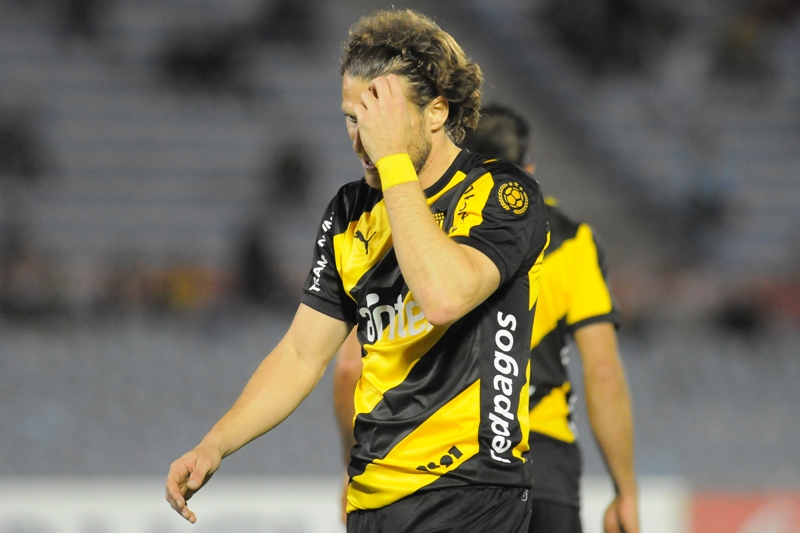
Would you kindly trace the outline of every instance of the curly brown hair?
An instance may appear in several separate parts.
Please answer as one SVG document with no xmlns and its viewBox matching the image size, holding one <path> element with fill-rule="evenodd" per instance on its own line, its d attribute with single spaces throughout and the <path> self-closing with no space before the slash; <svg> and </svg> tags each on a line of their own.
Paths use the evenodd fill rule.
<svg viewBox="0 0 800 533">
<path fill-rule="evenodd" d="M 430 19 L 424 15 L 409 9 L 377 12 L 364 17 L 350 27 L 348 39 L 342 45 L 343 51 L 340 74 L 369 80 L 392 73 L 403 76 L 408 80 L 414 92 L 414 103 L 421 108 L 440 95 L 448 101 L 449 115 L 445 126 L 448 134 L 456 144 L 464 138 L 466 128 L 474 129 L 478 122 L 483 78 L 480 67 L 469 59 L 455 40 Z"/>
</svg>

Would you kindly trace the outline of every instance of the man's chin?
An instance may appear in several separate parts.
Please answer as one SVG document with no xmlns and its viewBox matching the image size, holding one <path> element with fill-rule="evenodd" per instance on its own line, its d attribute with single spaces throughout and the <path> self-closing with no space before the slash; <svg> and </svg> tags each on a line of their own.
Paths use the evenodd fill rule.
<svg viewBox="0 0 800 533">
<path fill-rule="evenodd" d="M 366 170 L 365 173 L 365 179 L 368 185 L 373 188 L 380 189 L 382 188 L 379 174 L 377 170 Z"/>
</svg>

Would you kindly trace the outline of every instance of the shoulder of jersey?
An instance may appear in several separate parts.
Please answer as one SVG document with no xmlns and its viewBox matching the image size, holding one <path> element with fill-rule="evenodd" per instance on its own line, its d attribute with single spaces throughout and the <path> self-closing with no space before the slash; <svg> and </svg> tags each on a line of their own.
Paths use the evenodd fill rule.
<svg viewBox="0 0 800 533">
<path fill-rule="evenodd" d="M 518 181 L 527 185 L 535 189 L 539 189 L 539 186 L 535 179 L 526 171 L 520 167 L 512 163 L 494 158 L 488 158 L 477 153 L 479 158 L 474 166 L 481 166 L 488 172 L 495 176 L 503 176 L 503 180 L 509 180 Z"/>
</svg>

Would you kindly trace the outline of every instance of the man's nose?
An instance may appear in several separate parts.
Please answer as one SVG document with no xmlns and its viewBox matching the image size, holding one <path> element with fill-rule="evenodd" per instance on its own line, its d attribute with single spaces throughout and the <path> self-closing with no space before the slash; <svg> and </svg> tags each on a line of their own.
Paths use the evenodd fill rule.
<svg viewBox="0 0 800 533">
<path fill-rule="evenodd" d="M 359 131 L 357 125 L 354 130 L 353 137 L 353 148 L 356 153 L 361 154 L 363 153 L 363 146 L 361 143 Z"/>
</svg>

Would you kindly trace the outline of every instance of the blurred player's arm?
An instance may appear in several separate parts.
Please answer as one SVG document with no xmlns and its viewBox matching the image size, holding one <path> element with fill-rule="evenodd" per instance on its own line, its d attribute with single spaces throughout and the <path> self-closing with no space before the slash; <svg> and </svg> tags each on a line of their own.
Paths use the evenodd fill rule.
<svg viewBox="0 0 800 533">
<path fill-rule="evenodd" d="M 342 446 L 343 460 L 346 467 L 350 460 L 350 450 L 355 444 L 353 429 L 353 422 L 355 414 L 354 399 L 354 393 L 362 371 L 361 348 L 356 336 L 356 331 L 354 328 L 341 347 L 334 363 L 333 382 L 333 396 L 334 408 L 339 429 Z"/>
<path fill-rule="evenodd" d="M 362 371 L 361 348 L 356 335 L 355 327 L 339 350 L 334 364 L 333 381 L 333 395 L 334 409 L 339 429 L 342 446 L 342 457 L 346 469 L 350 459 L 350 452 L 355 443 L 353 423 L 355 414 L 354 399 L 355 390 Z M 341 513 L 342 521 L 346 524 L 347 490 L 349 482 L 349 476 L 345 472 L 343 489 L 341 497 Z"/>
<path fill-rule="evenodd" d="M 605 533 L 638 533 L 638 492 L 634 466 L 633 421 L 631 401 L 623 366 L 618 351 L 616 332 L 613 323 L 603 322 L 587 325 L 576 330 L 574 336 L 583 361 L 585 395 L 589 420 L 594 435 L 604 457 L 615 487 L 616 497 L 605 514 Z"/>
<path fill-rule="evenodd" d="M 346 337 L 352 325 L 330 317 L 305 305 L 301 304 L 287 333 L 279 343 L 261 363 L 230 410 L 218 421 L 194 449 L 171 464 L 166 486 L 167 500 L 175 510 L 192 523 L 196 521 L 195 515 L 186 505 L 186 501 L 207 482 L 210 477 L 219 467 L 222 459 L 277 425 L 295 409 L 313 388 L 321 377 L 327 364 Z"/>
</svg>

